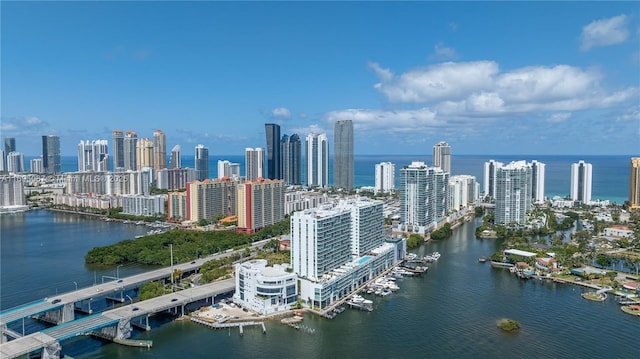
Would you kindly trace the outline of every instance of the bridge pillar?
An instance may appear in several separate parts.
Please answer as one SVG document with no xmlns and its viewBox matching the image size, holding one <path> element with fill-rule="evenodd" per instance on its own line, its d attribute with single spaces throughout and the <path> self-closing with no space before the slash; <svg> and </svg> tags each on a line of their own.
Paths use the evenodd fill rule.
<svg viewBox="0 0 640 359">
<path fill-rule="evenodd" d="M 60 320 L 58 324 L 69 322 L 74 320 L 75 318 L 75 311 L 74 309 L 75 303 L 66 303 L 61 310 L 61 315 Z"/>
<path fill-rule="evenodd" d="M 132 327 L 129 319 L 124 319 L 119 322 L 118 323 L 115 338 L 120 339 L 126 339 L 130 338 L 132 330 Z"/>
<path fill-rule="evenodd" d="M 0 336 L 0 344 L 4 343 L 8 341 L 7 334 L 6 336 L 5 332 L 7 328 L 6 324 L 3 324 L 0 328 L 1 335 Z"/>
<path fill-rule="evenodd" d="M 44 347 L 42 353 L 42 359 L 60 359 L 60 355 L 61 347 L 60 343 L 56 341 L 49 343 L 47 343 Z"/>
</svg>

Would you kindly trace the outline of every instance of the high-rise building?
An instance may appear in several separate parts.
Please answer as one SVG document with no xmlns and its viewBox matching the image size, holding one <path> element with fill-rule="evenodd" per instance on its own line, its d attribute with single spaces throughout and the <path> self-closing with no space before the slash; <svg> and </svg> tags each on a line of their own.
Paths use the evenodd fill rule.
<svg viewBox="0 0 640 359">
<path fill-rule="evenodd" d="M 174 218 L 180 216 L 182 220 L 187 220 L 197 222 L 203 219 L 209 220 L 216 216 L 228 216 L 236 214 L 236 190 L 237 182 L 229 179 L 219 180 L 218 179 L 212 180 L 207 179 L 203 181 L 197 180 L 189 183 L 186 188 L 186 213 L 183 217 L 181 214 L 170 214 L 170 218 Z"/>
<path fill-rule="evenodd" d="M 169 168 L 173 169 L 177 168 L 181 168 L 181 146 L 178 144 L 173 147 L 171 151 L 170 162 L 170 164 Z"/>
<path fill-rule="evenodd" d="M 334 152 L 333 175 L 334 179 L 333 184 L 335 188 L 341 188 L 349 191 L 354 188 L 354 141 L 353 124 L 351 120 L 341 120 L 336 122 L 334 128 Z"/>
<path fill-rule="evenodd" d="M 301 170 L 302 166 L 301 153 L 301 142 L 300 137 L 296 134 L 289 136 L 285 135 L 282 136 L 281 144 L 282 166 L 282 177 L 287 185 L 298 185 L 302 184 L 301 179 Z"/>
<path fill-rule="evenodd" d="M 209 155 L 208 148 L 201 144 L 198 144 L 195 148 L 195 162 L 196 180 L 203 181 L 209 178 Z"/>
<path fill-rule="evenodd" d="M 423 227 L 427 225 L 427 211 L 428 195 L 427 191 L 428 185 L 428 168 L 423 162 L 417 161 L 413 161 L 410 166 L 406 166 L 400 170 L 400 206 L 401 222 L 409 228 L 414 227 Z"/>
<path fill-rule="evenodd" d="M 263 148 L 245 148 L 245 173 L 246 181 L 254 181 L 259 178 L 264 178 L 264 174 L 265 156 Z"/>
<path fill-rule="evenodd" d="M 484 181 L 483 183 L 484 187 L 484 191 L 483 195 L 492 199 L 494 199 L 496 194 L 496 177 L 497 169 L 503 166 L 504 164 L 500 162 L 496 162 L 495 160 L 490 160 L 489 162 L 485 162 L 484 167 Z"/>
<path fill-rule="evenodd" d="M 5 137 L 4 142 L 4 151 L 1 160 L 4 160 L 4 164 L 3 171 L 6 167 L 6 158 L 9 153 L 17 151 L 16 150 L 15 137 Z"/>
<path fill-rule="evenodd" d="M 414 161 L 412 164 L 401 169 L 400 174 L 400 209 L 401 221 L 407 230 L 414 231 L 426 232 L 434 226 L 436 221 L 445 216 L 449 208 L 449 173 L 444 171 L 438 167 L 429 167 L 420 161 Z"/>
<path fill-rule="evenodd" d="M 195 180 L 195 170 L 191 168 L 170 168 L 168 169 L 162 169 L 158 171 L 156 184 L 157 188 L 162 189 L 173 190 L 177 190 L 186 188 L 186 184 Z"/>
<path fill-rule="evenodd" d="M 2 172 L 6 171 L 6 156 L 4 150 L 1 150 L 0 148 L 0 172 Z"/>
<path fill-rule="evenodd" d="M 351 261 L 351 248 L 352 221 L 350 208 L 335 209 L 323 207 L 295 212 L 291 217 L 291 263 L 293 272 L 302 277 L 319 279 L 324 275 L 350 261 Z M 322 254 L 318 250 L 322 248 Z"/>
<path fill-rule="evenodd" d="M 267 152 L 267 178 L 272 179 L 282 179 L 281 157 L 280 134 L 280 125 L 270 123 L 265 125 Z"/>
<path fill-rule="evenodd" d="M 240 164 L 231 162 L 227 160 L 218 160 L 217 171 L 217 178 L 220 179 L 226 177 L 235 179 L 240 177 Z"/>
<path fill-rule="evenodd" d="M 306 160 L 307 172 L 306 174 L 307 186 L 314 187 L 328 187 L 328 178 L 329 164 L 328 157 L 329 153 L 328 146 L 328 142 L 326 134 L 315 134 L 311 133 L 306 138 Z"/>
<path fill-rule="evenodd" d="M 532 199 L 533 203 L 544 203 L 545 199 L 545 164 L 534 160 L 531 162 L 532 174 L 532 187 L 531 191 Z"/>
<path fill-rule="evenodd" d="M 237 186 L 236 204 L 237 222 L 237 227 L 239 231 L 246 233 L 252 233 L 267 226 L 280 222 L 284 219 L 284 194 L 285 188 L 283 180 L 273 180 L 260 178 L 255 181 L 247 181 Z"/>
<path fill-rule="evenodd" d="M 78 171 L 82 172 L 89 171 L 109 171 L 108 161 L 109 159 L 108 150 L 108 140 L 94 140 L 90 141 L 86 141 L 80 141 L 78 148 Z"/>
<path fill-rule="evenodd" d="M 154 177 L 158 170 L 167 168 L 166 151 L 166 136 L 164 132 L 160 130 L 155 130 L 153 134 L 153 159 Z"/>
<path fill-rule="evenodd" d="M 395 189 L 395 165 L 390 162 L 382 162 L 375 165 L 375 185 L 374 189 L 375 193 L 383 192 L 384 193 L 389 193 Z"/>
<path fill-rule="evenodd" d="M 451 147 L 445 142 L 440 142 L 433 146 L 433 167 L 439 167 L 445 172 L 451 173 Z"/>
<path fill-rule="evenodd" d="M 526 212 L 531 209 L 532 197 L 532 166 L 524 161 L 516 161 L 497 168 L 496 175 L 495 217 L 495 223 L 505 225 L 513 223 L 522 224 L 526 222 Z"/>
<path fill-rule="evenodd" d="M 455 176 L 451 176 L 449 181 L 450 193 L 449 208 L 457 211 L 466 206 L 475 202 L 479 194 L 479 185 L 476 180 L 476 177 L 468 175 L 457 175 Z"/>
<path fill-rule="evenodd" d="M 640 157 L 631 158 L 630 167 L 629 193 L 629 209 L 640 209 Z"/>
<path fill-rule="evenodd" d="M 30 172 L 33 173 L 37 174 L 44 173 L 44 170 L 42 158 L 36 158 L 30 160 Z"/>
<path fill-rule="evenodd" d="M 573 163 L 571 166 L 571 199 L 579 202 L 583 204 L 588 204 L 591 202 L 592 182 L 592 165 L 581 160 L 577 163 Z"/>
<path fill-rule="evenodd" d="M 48 135 L 46 136 L 42 136 L 43 152 L 43 164 L 45 173 L 60 173 L 61 169 L 60 148 L 60 140 L 58 136 L 52 135 Z"/>
<path fill-rule="evenodd" d="M 363 256 L 370 251 L 384 243 L 384 227 L 383 202 L 366 198 L 342 200 L 334 207 L 338 210 L 345 209 L 351 211 L 351 254 L 353 259 Z"/>
<path fill-rule="evenodd" d="M 154 169 L 154 152 L 153 141 L 147 138 L 141 138 L 137 140 L 136 149 L 136 167 L 140 170 L 146 167 Z"/>
<path fill-rule="evenodd" d="M 124 133 L 120 130 L 115 130 L 112 132 L 113 152 L 113 172 L 120 172 L 125 170 L 125 162 L 124 139 Z"/>
<path fill-rule="evenodd" d="M 24 182 L 21 177 L 13 176 L 8 176 L 1 181 L 0 182 L 0 207 L 22 206 L 26 205 L 26 199 L 24 191 Z"/>
<path fill-rule="evenodd" d="M 8 153 L 6 165 L 7 172 L 12 173 L 20 173 L 25 172 L 24 161 L 24 155 L 20 152 L 15 151 Z"/>
<path fill-rule="evenodd" d="M 124 160 L 124 171 L 134 171 L 138 169 L 137 164 L 137 144 L 138 138 L 136 132 L 132 131 L 126 132 L 123 144 Z"/>
</svg>

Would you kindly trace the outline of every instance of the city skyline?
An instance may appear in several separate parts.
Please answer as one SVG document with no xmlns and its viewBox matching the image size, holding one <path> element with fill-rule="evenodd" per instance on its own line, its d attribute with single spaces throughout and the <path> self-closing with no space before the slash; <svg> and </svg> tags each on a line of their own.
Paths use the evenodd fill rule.
<svg viewBox="0 0 640 359">
<path fill-rule="evenodd" d="M 460 154 L 637 154 L 639 137 L 639 23 L 633 3 L 435 3 L 240 3 L 6 2 L 2 4 L 3 41 L 1 137 L 15 137 L 18 151 L 30 157 L 41 152 L 40 138 L 49 134 L 59 136 L 62 156 L 74 155 L 79 140 L 112 139 L 112 130 L 135 131 L 144 138 L 158 128 L 165 130 L 167 145 L 191 148 L 202 142 L 213 154 L 241 154 L 246 147 L 265 147 L 264 123 L 280 124 L 281 132 L 306 137 L 310 132 L 329 134 L 337 120 L 353 120 L 355 154 L 426 154 L 434 143 L 445 140 Z M 177 24 L 167 28 L 166 21 Z"/>
</svg>

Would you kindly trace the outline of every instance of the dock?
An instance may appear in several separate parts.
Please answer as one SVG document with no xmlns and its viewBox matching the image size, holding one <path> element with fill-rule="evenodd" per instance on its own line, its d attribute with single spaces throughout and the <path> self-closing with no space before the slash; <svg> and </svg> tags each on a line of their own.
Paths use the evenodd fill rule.
<svg viewBox="0 0 640 359">
<path fill-rule="evenodd" d="M 191 321 L 208 327 L 214 329 L 222 329 L 227 328 L 238 327 L 240 335 L 242 336 L 244 332 L 244 327 L 249 326 L 261 326 L 263 334 L 266 334 L 266 327 L 264 322 L 257 322 L 253 321 L 247 322 L 239 322 L 225 323 L 213 322 L 207 321 L 193 317 L 190 318 Z"/>
</svg>

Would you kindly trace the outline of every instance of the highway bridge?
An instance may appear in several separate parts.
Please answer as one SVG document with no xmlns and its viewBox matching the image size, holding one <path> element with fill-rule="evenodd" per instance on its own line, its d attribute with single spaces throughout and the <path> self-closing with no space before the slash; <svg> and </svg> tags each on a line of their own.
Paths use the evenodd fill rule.
<svg viewBox="0 0 640 359">
<path fill-rule="evenodd" d="M 233 291 L 235 287 L 235 279 L 229 279 L 187 289 L 173 293 L 123 306 L 76 320 L 67 321 L 53 327 L 12 340 L 0 344 L 0 358 L 7 359 L 40 352 L 43 359 L 60 359 L 61 342 L 68 339 L 82 335 L 95 335 L 99 337 L 114 340 L 131 338 L 132 325 L 138 325 L 149 331 L 148 317 L 158 312 L 171 311 L 178 315 L 183 315 L 185 305 L 207 299 L 213 304 L 215 296 Z M 15 313 L 33 312 L 49 309 L 54 305 L 46 301 L 18 308 Z M 18 314 L 12 315 L 10 310 L 2 318 L 16 318 Z"/>
<path fill-rule="evenodd" d="M 185 273 L 197 271 L 205 262 L 215 259 L 221 259 L 233 255 L 235 251 L 227 250 L 227 251 L 189 262 L 175 265 L 124 278 L 116 278 L 111 281 L 80 289 L 16 307 L 0 312 L 0 343 L 7 341 L 8 337 L 16 338 L 16 332 L 9 329 L 9 325 L 29 318 L 33 318 L 54 324 L 59 324 L 75 320 L 75 311 L 81 311 L 89 314 L 93 314 L 92 302 L 100 298 L 116 299 L 121 302 L 125 302 L 124 291 L 138 288 L 146 283 L 171 277 L 175 269 Z M 251 244 L 252 249 L 262 248 L 269 240 L 263 240 Z"/>
</svg>

